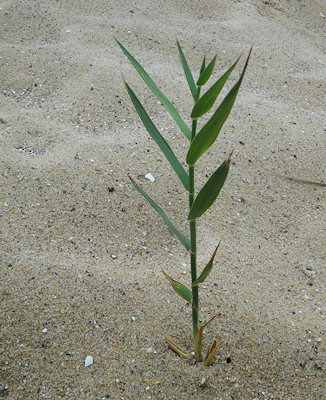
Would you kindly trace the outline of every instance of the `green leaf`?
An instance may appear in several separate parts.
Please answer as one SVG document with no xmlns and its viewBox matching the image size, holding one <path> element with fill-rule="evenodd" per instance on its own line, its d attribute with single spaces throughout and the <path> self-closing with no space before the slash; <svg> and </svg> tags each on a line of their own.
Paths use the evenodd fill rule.
<svg viewBox="0 0 326 400">
<path fill-rule="evenodd" d="M 206 56 L 204 56 L 203 59 L 200 70 L 200 74 L 198 75 L 201 75 L 205 68 L 206 64 Z"/>
<path fill-rule="evenodd" d="M 192 204 L 188 218 L 188 220 L 193 221 L 200 217 L 214 202 L 223 186 L 225 181 L 228 174 L 231 158 L 232 152 L 226 161 L 216 170 L 208 180 L 199 193 Z"/>
<path fill-rule="evenodd" d="M 185 123 L 182 119 L 178 112 L 169 100 L 165 96 L 160 90 L 155 83 L 148 74 L 138 62 L 117 39 L 115 39 L 117 43 L 120 47 L 123 52 L 140 75 L 144 81 L 152 91 L 156 97 L 160 100 L 177 124 L 185 136 L 191 141 L 191 131 L 189 127 Z"/>
<path fill-rule="evenodd" d="M 219 94 L 223 88 L 227 80 L 238 62 L 240 57 L 238 59 L 217 81 L 198 101 L 195 105 L 192 111 L 191 116 L 192 119 L 197 119 L 203 115 L 210 110 L 213 106 Z"/>
<path fill-rule="evenodd" d="M 197 82 L 197 86 L 201 87 L 202 86 L 207 82 L 211 75 L 213 71 L 215 64 L 217 55 L 212 60 L 200 75 L 200 76 Z"/>
<path fill-rule="evenodd" d="M 245 73 L 248 64 L 251 51 L 250 51 L 244 67 L 242 74 L 237 82 L 229 92 L 211 118 L 204 126 L 195 137 L 190 146 L 187 156 L 187 164 L 192 167 L 196 162 L 206 151 L 215 141 L 219 133 L 230 113 L 236 98 Z"/>
<path fill-rule="evenodd" d="M 190 290 L 185 286 L 179 282 L 172 279 L 163 269 L 162 271 L 165 276 L 169 281 L 173 288 L 176 292 L 178 294 L 183 298 L 190 303 L 192 303 L 192 291 Z"/>
<path fill-rule="evenodd" d="M 204 281 L 211 271 L 213 266 L 214 259 L 215 257 L 220 244 L 219 242 L 217 246 L 218 247 L 216 247 L 210 260 L 203 270 L 199 277 L 192 283 L 192 287 L 197 286 Z"/>
<path fill-rule="evenodd" d="M 135 94 L 128 84 L 125 83 L 128 93 L 133 103 L 136 110 L 149 134 L 158 145 L 164 154 L 181 181 L 186 190 L 189 191 L 189 177 L 187 173 L 173 152 L 168 144 L 157 129 L 150 118 Z"/>
<path fill-rule="evenodd" d="M 177 40 L 177 45 L 179 53 L 179 55 L 186 78 L 193 97 L 194 99 L 196 98 L 197 88 L 192 74 L 184 54 L 180 45 L 178 41 Z"/>
<path fill-rule="evenodd" d="M 174 236 L 177 237 L 187 250 L 190 251 L 191 246 L 190 244 L 190 240 L 180 231 L 176 228 L 168 218 L 162 208 L 158 206 L 144 190 L 130 177 L 129 177 L 134 186 L 145 198 L 160 215 Z"/>
</svg>

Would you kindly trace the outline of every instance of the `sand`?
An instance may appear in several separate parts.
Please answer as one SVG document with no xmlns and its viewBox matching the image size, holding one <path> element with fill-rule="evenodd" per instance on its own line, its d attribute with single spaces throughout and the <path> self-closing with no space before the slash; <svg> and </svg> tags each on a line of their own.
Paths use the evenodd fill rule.
<svg viewBox="0 0 326 400">
<path fill-rule="evenodd" d="M 324 303 L 325 228 L 325 140 L 323 98 L 325 83 L 325 4 L 320 0 L 272 0 L 132 1 L 31 1 L 5 0 L 0 3 L 1 23 L 1 136 L 0 185 L 1 247 L 1 366 L 0 385 L 8 387 L 1 395 L 12 400 L 34 399 L 195 400 L 315 400 L 323 398 L 325 339 Z M 122 76 L 129 82 L 178 156 L 184 157 L 188 144 L 162 106 L 158 104 L 114 41 L 115 35 L 139 60 L 169 97 L 190 125 L 191 97 L 182 73 L 175 44 L 177 37 L 196 72 L 205 53 L 209 59 L 218 53 L 216 78 L 242 53 L 241 60 L 230 82 L 238 77 L 251 44 L 255 47 L 237 102 L 216 144 L 198 161 L 198 188 L 234 148 L 234 156 L 229 178 L 216 204 L 199 220 L 199 265 L 206 263 L 218 241 L 222 240 L 214 270 L 201 289 L 201 320 L 219 314 L 204 333 L 204 350 L 216 339 L 219 346 L 214 366 L 190 365 L 167 348 L 163 338 L 169 337 L 190 353 L 192 348 L 190 307 L 174 293 L 160 270 L 189 285 L 189 258 L 180 244 L 168 231 L 157 214 L 133 188 L 126 174 L 130 174 L 162 207 L 179 228 L 186 232 L 187 197 L 170 167 L 140 123 L 124 88 Z M 87 356 L 93 356 L 92 366 L 83 365 Z M 143 177 L 149 172 L 156 178 L 153 183 Z"/>
</svg>

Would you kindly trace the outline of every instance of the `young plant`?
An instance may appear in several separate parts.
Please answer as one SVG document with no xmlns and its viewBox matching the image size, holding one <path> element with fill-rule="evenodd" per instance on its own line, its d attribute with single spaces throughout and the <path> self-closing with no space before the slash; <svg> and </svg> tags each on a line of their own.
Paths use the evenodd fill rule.
<svg viewBox="0 0 326 400">
<path fill-rule="evenodd" d="M 170 230 L 190 254 L 191 272 L 191 289 L 169 276 L 166 272 L 162 271 L 176 292 L 180 296 L 192 305 L 192 320 L 195 358 L 197 363 L 202 361 L 202 336 L 204 328 L 214 317 L 205 323 L 200 325 L 199 316 L 200 312 L 199 303 L 199 287 L 205 280 L 213 268 L 213 264 L 219 245 L 215 249 L 210 259 L 198 276 L 197 269 L 197 255 L 196 222 L 214 202 L 218 196 L 226 180 L 230 166 L 232 152 L 210 177 L 197 194 L 195 190 L 195 165 L 199 158 L 213 145 L 230 113 L 243 80 L 250 56 L 250 51 L 240 77 L 205 124 L 197 131 L 197 121 L 213 107 L 220 92 L 237 64 L 240 58 L 201 96 L 201 88 L 207 83 L 214 69 L 216 59 L 216 55 L 208 65 L 204 56 L 197 81 L 194 78 L 179 42 L 176 43 L 184 73 L 192 95 L 194 104 L 190 114 L 192 121 L 191 128 L 185 123 L 176 109 L 138 62 L 118 40 L 118 45 L 147 85 L 158 99 L 165 107 L 189 142 L 189 147 L 186 157 L 188 172 L 175 155 L 169 145 L 159 132 L 131 87 L 125 82 L 126 89 L 135 108 L 146 129 L 151 137 L 158 145 L 180 180 L 189 197 L 189 210 L 188 217 L 190 238 L 182 232 L 173 224 L 159 205 L 130 177 L 131 181 L 134 186 L 160 215 Z M 213 364 L 217 348 L 216 340 L 209 349 L 204 364 L 209 365 Z M 168 338 L 165 342 L 178 354 L 182 357 L 189 357 L 186 353 Z"/>
</svg>

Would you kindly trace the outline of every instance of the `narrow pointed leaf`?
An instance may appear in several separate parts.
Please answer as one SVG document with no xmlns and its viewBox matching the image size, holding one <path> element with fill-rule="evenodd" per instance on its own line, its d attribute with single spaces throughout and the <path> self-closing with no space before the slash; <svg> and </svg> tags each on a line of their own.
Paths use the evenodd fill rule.
<svg viewBox="0 0 326 400">
<path fill-rule="evenodd" d="M 214 202 L 216 199 L 225 182 L 227 175 L 228 175 L 231 158 L 232 153 L 215 172 L 214 172 L 200 191 L 195 200 L 191 208 L 189 213 L 188 220 L 193 221 L 200 217 Z"/>
<path fill-rule="evenodd" d="M 206 56 L 204 56 L 203 59 L 200 70 L 200 72 L 199 76 L 201 75 L 204 70 L 206 66 Z"/>
<path fill-rule="evenodd" d="M 179 282 L 172 279 L 163 269 L 162 271 L 165 276 L 169 281 L 173 288 L 176 292 L 178 294 L 183 298 L 190 303 L 192 303 L 192 291 L 190 290 L 185 286 Z"/>
<path fill-rule="evenodd" d="M 219 242 L 217 246 L 218 247 L 216 247 L 210 260 L 203 270 L 199 277 L 192 283 L 192 287 L 197 286 L 204 281 L 211 271 L 213 266 L 214 259 L 215 257 L 220 244 Z"/>
<path fill-rule="evenodd" d="M 197 119 L 203 115 L 210 110 L 213 106 L 219 94 L 223 88 L 226 82 L 236 65 L 239 60 L 239 58 L 217 81 L 198 101 L 195 105 L 192 111 L 191 116 L 192 119 Z"/>
<path fill-rule="evenodd" d="M 187 164 L 192 167 L 196 162 L 206 151 L 215 141 L 226 120 L 230 113 L 238 93 L 240 87 L 248 64 L 251 51 L 250 51 L 244 67 L 242 74 L 237 82 L 229 92 L 211 118 L 198 133 L 192 142 L 187 155 Z"/>
<path fill-rule="evenodd" d="M 179 55 L 186 78 L 193 97 L 194 99 L 196 98 L 197 88 L 192 74 L 187 61 L 184 54 L 182 49 L 178 41 L 177 40 L 177 45 L 179 53 Z"/>
<path fill-rule="evenodd" d="M 125 83 L 128 93 L 133 103 L 136 110 L 149 134 L 158 145 L 164 154 L 181 181 L 186 190 L 189 191 L 189 177 L 187 173 L 173 152 L 168 144 L 157 129 L 150 118 L 135 94 L 127 83 Z"/>
<path fill-rule="evenodd" d="M 202 86 L 207 82 L 211 75 L 213 71 L 215 65 L 216 59 L 217 56 L 214 56 L 214 57 L 212 60 L 200 75 L 200 76 L 197 82 L 197 86 Z"/>
<path fill-rule="evenodd" d="M 160 100 L 177 124 L 185 136 L 191 141 L 191 131 L 189 127 L 185 123 L 182 119 L 178 112 L 172 104 L 160 90 L 153 80 L 138 62 L 116 38 L 117 45 L 118 44 L 123 52 L 140 75 L 149 88 L 150 88 L 155 96 Z"/>
<path fill-rule="evenodd" d="M 170 230 L 173 235 L 177 237 L 187 250 L 190 251 L 190 240 L 180 231 L 175 227 L 166 215 L 162 208 L 157 205 L 154 201 L 133 179 L 129 177 L 134 186 L 145 198 L 160 215 Z"/>
</svg>

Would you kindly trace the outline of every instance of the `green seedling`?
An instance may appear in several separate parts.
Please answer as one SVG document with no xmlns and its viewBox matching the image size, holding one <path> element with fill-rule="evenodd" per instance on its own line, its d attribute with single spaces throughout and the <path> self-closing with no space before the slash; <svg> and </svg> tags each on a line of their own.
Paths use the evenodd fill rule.
<svg viewBox="0 0 326 400">
<path fill-rule="evenodd" d="M 189 237 L 178 229 L 171 221 L 159 205 L 130 177 L 132 184 L 158 213 L 172 233 L 181 243 L 190 254 L 191 272 L 191 283 L 190 288 L 170 277 L 166 272 L 162 271 L 178 295 L 192 305 L 192 319 L 195 359 L 197 363 L 202 361 L 202 337 L 204 328 L 213 320 L 215 316 L 202 325 L 199 320 L 199 287 L 206 279 L 212 270 L 219 243 L 215 249 L 207 264 L 197 276 L 197 253 L 196 222 L 214 203 L 225 183 L 230 167 L 232 152 L 227 158 L 215 171 L 199 191 L 195 193 L 195 165 L 199 158 L 213 145 L 230 113 L 235 101 L 247 68 L 251 49 L 239 78 L 221 102 L 213 114 L 197 133 L 197 120 L 207 113 L 214 105 L 221 91 L 237 64 L 239 59 L 201 96 L 201 89 L 209 80 L 213 72 L 216 60 L 216 55 L 206 67 L 206 57 L 204 57 L 200 68 L 199 77 L 195 80 L 180 44 L 177 42 L 178 51 L 182 66 L 193 100 L 194 105 L 189 114 L 192 120 L 191 129 L 184 121 L 175 107 L 162 92 L 145 70 L 121 43 L 117 41 L 118 45 L 152 92 L 165 107 L 189 143 L 189 147 L 186 156 L 187 170 L 182 164 L 154 124 L 143 106 L 130 86 L 125 82 L 126 89 L 135 108 L 149 135 L 156 142 L 178 177 L 189 198 L 189 209 L 188 213 L 189 229 Z M 208 350 L 206 357 L 203 361 L 204 365 L 211 365 L 214 361 L 217 350 L 217 344 L 215 340 Z M 184 358 L 188 358 L 188 354 L 169 339 L 164 340 L 171 349 Z"/>
</svg>

